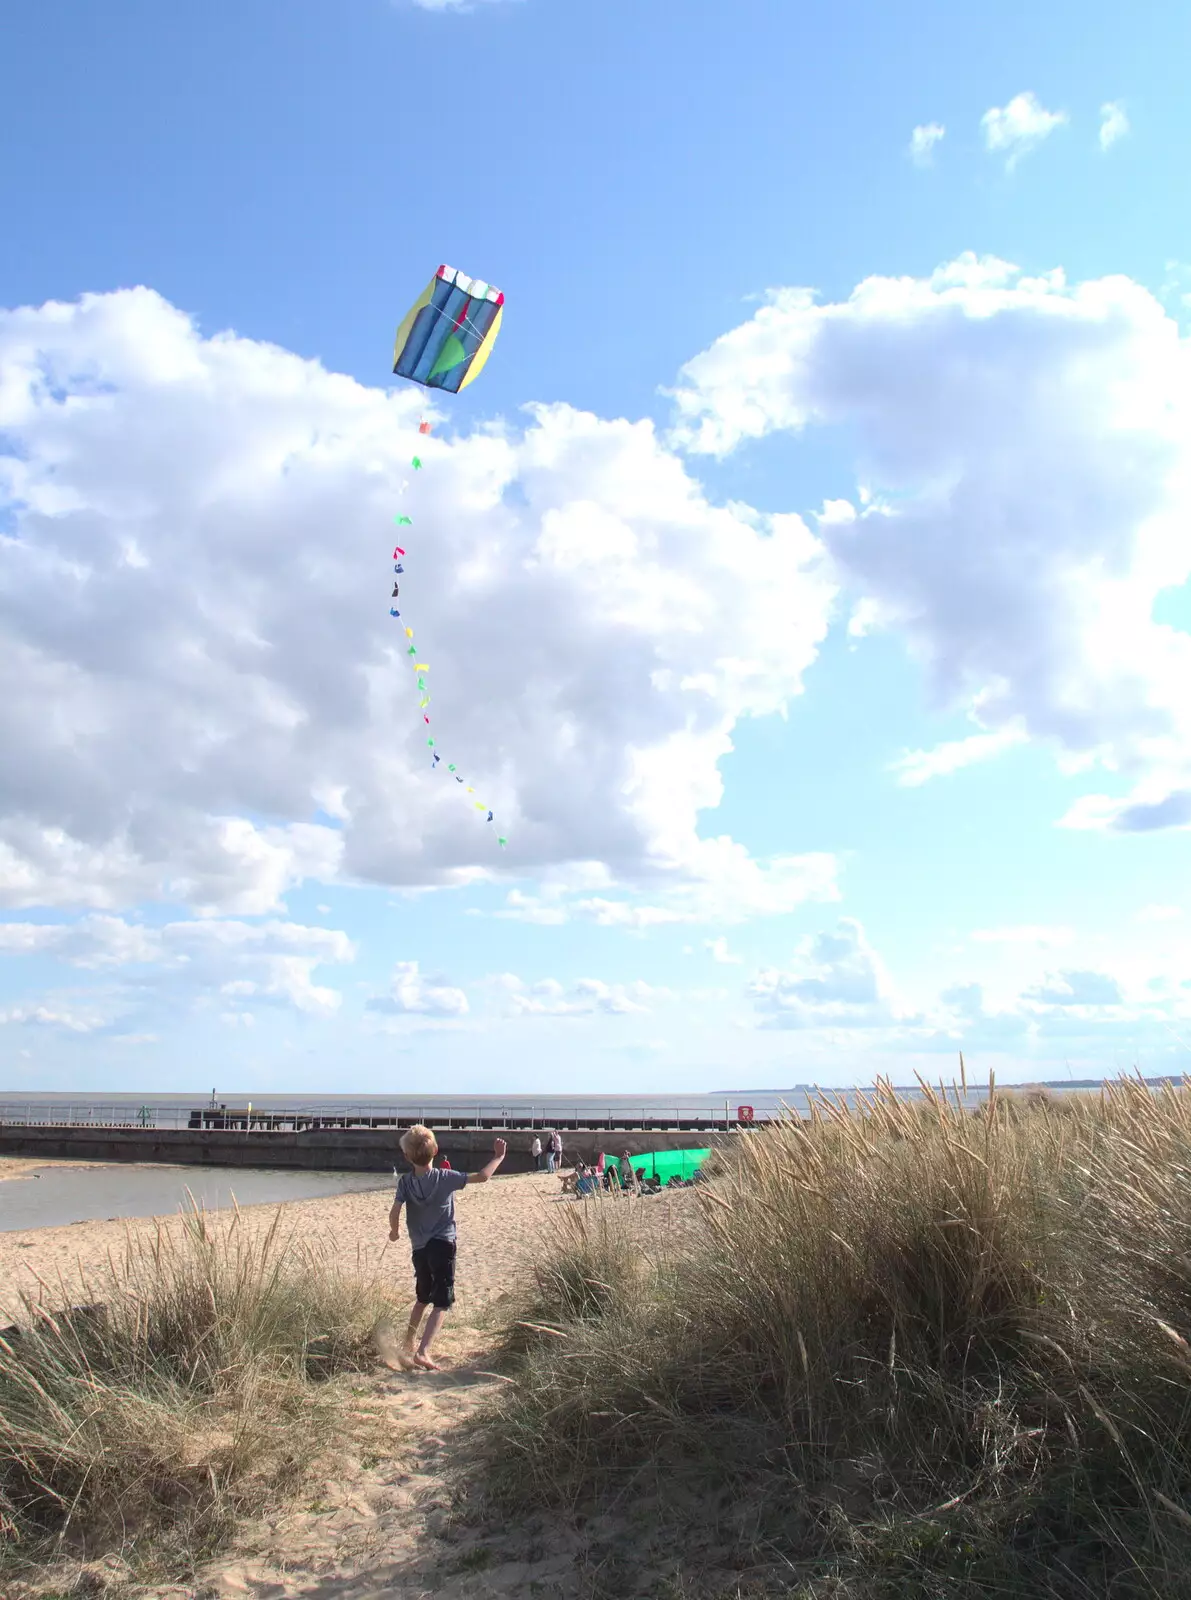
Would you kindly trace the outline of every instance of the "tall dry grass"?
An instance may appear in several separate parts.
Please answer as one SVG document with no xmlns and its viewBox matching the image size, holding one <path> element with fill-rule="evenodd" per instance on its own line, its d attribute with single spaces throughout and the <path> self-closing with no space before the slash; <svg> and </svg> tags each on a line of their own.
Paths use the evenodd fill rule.
<svg viewBox="0 0 1191 1600">
<path fill-rule="evenodd" d="M 653 1200 L 615 1202 L 558 1240 L 522 1322 L 521 1349 L 518 1369 L 491 1419 L 494 1483 L 506 1502 L 522 1507 L 564 1501 L 587 1512 L 647 1504 L 692 1572 L 779 1565 L 791 1593 L 846 1597 L 1040 1595 L 1059 1597 L 1191 1596 L 1191 1093 L 1121 1081 L 1094 1098 L 991 1097 L 976 1114 L 942 1091 L 908 1105 L 884 1087 L 854 1110 L 823 1097 L 809 1118 L 747 1135 L 704 1192 L 683 1197 L 698 1215 L 652 1259 L 630 1237 Z"/>
<path fill-rule="evenodd" d="M 294 1488 L 333 1435 L 336 1406 L 332 1377 L 368 1362 L 370 1332 L 388 1307 L 376 1282 L 317 1245 L 282 1234 L 280 1211 L 265 1231 L 252 1230 L 239 1215 L 212 1218 L 194 1208 L 180 1222 L 134 1238 L 91 1280 L 25 1297 L 19 1323 L 0 1336 L 0 1574 L 68 1555 L 84 1561 L 116 1550 L 145 1576 L 176 1576 L 212 1551 L 242 1515 Z"/>
</svg>

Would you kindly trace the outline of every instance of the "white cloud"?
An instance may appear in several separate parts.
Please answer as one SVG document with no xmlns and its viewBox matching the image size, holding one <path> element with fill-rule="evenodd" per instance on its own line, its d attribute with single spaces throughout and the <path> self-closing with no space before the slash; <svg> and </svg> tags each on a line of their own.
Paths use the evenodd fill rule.
<svg viewBox="0 0 1191 1600">
<path fill-rule="evenodd" d="M 1101 106 L 1101 119 L 1099 131 L 1099 144 L 1102 151 L 1106 151 L 1130 132 L 1129 120 L 1122 104 L 1118 102 L 1108 102 Z"/>
<path fill-rule="evenodd" d="M 1061 820 L 1061 825 L 1074 830 L 1142 833 L 1169 829 L 1182 831 L 1191 827 L 1191 786 L 1159 778 L 1142 780 L 1130 796 L 1124 799 L 1100 795 L 1086 795 L 1075 802 Z"/>
<path fill-rule="evenodd" d="M 821 1049 L 862 1048 L 870 1060 L 885 1052 L 895 1058 L 965 1049 L 970 1069 L 981 1053 L 1010 1054 L 1018 1070 L 1033 1058 L 1040 1065 L 1066 1059 L 1072 1051 L 1092 1065 L 1113 1045 L 1132 1052 L 1142 1044 L 1151 1057 L 1169 1054 L 1172 1023 L 1185 1027 L 1191 1018 L 1191 945 L 1168 952 L 1161 967 L 1132 949 L 1113 963 L 1071 963 L 1056 970 L 1040 967 L 1023 977 L 1019 960 L 1014 978 L 991 985 L 978 973 L 949 983 L 941 992 L 916 1004 L 903 996 L 857 920 L 845 917 L 834 930 L 803 940 L 788 969 L 760 972 L 746 988 L 761 1029 L 795 1029 L 809 1036 L 800 1059 L 813 1065 Z M 972 937 L 977 945 L 1008 945 L 1028 958 L 1029 951 L 1075 942 L 1069 929 L 1024 927 L 983 930 Z"/>
<path fill-rule="evenodd" d="M 103 1028 L 108 1020 L 97 1012 L 64 1010 L 41 1004 L 16 1006 L 0 1012 L 0 1025 L 23 1025 L 43 1027 L 76 1034 L 88 1034 Z"/>
<path fill-rule="evenodd" d="M 744 960 L 741 956 L 730 951 L 726 937 L 720 936 L 716 938 L 704 941 L 704 947 L 716 963 L 723 964 L 739 964 Z"/>
<path fill-rule="evenodd" d="M 935 147 L 945 136 L 945 127 L 937 122 L 916 126 L 913 130 L 909 146 L 910 157 L 917 165 L 924 166 L 931 164 Z"/>
<path fill-rule="evenodd" d="M 1091 970 L 1066 970 L 1056 974 L 1037 986 L 1023 992 L 1022 999 L 1045 1005 L 1064 1007 L 1079 1006 L 1116 1006 L 1122 1004 L 1123 998 L 1119 982 L 1111 975 Z"/>
<path fill-rule="evenodd" d="M 494 3 L 494 0 L 394 0 L 394 4 L 398 6 L 409 5 L 415 8 L 437 13 L 456 12 L 468 12 L 475 9 L 477 4 Z"/>
<path fill-rule="evenodd" d="M 1030 925 L 1019 925 L 975 930 L 970 937 L 974 943 L 1019 946 L 1056 947 L 1068 945 L 1074 941 L 1075 935 L 1072 929 L 1062 926 Z"/>
<path fill-rule="evenodd" d="M 440 979 L 431 979 L 422 974 L 417 961 L 402 961 L 395 965 L 388 995 L 368 1001 L 368 1010 L 395 1015 L 418 1015 L 438 1017 L 460 1017 L 469 1014 L 469 1003 L 465 991 Z"/>
<path fill-rule="evenodd" d="M 425 393 L 371 389 L 279 349 L 228 333 L 205 340 L 186 317 L 146 288 L 0 313 L 0 748 L 21 755 L 0 765 L 0 905 L 114 908 L 158 898 L 222 915 L 262 915 L 302 880 L 432 886 L 505 870 L 532 873 L 574 861 L 604 862 L 614 880 L 671 889 L 705 881 L 719 846 L 698 839 L 698 813 L 720 802 L 720 763 L 739 718 L 779 711 L 797 693 L 826 628 L 833 595 L 818 542 L 798 518 L 715 506 L 647 422 L 605 421 L 562 405 L 533 407 L 523 428 L 418 438 Z M 386 613 L 393 516 L 409 511 L 408 616 L 433 674 L 435 737 L 496 811 L 508 852 L 431 770 L 399 627 Z M 408 457 L 416 447 L 427 464 L 401 499 Z"/>
<path fill-rule="evenodd" d="M 513 974 L 504 974 L 496 981 L 507 995 L 511 1014 L 519 1016 L 575 1017 L 600 1013 L 617 1015 L 644 1014 L 650 1011 L 655 1002 L 671 998 L 669 990 L 640 981 L 623 984 L 610 984 L 598 979 L 581 979 L 568 988 L 556 979 L 543 979 L 529 984 Z"/>
<path fill-rule="evenodd" d="M 666 925 L 710 923 L 733 925 L 757 918 L 785 915 L 807 902 L 830 902 L 841 898 L 837 882 L 838 862 L 829 852 L 755 860 L 739 845 L 727 838 L 704 840 L 696 859 L 686 866 L 685 881 L 668 888 L 663 880 L 632 896 L 618 891 L 616 881 L 606 878 L 607 894 L 578 893 L 567 883 L 546 886 L 545 892 L 534 896 L 518 890 L 509 891 L 504 908 L 494 914 L 504 919 L 555 925 L 574 920 L 638 931 Z M 584 875 L 590 887 L 592 874 Z"/>
<path fill-rule="evenodd" d="M 829 1027 L 868 1028 L 914 1021 L 913 1014 L 902 1005 L 883 962 L 869 943 L 858 920 L 842 917 L 832 932 L 824 932 L 802 941 L 789 970 L 772 969 L 760 972 L 747 986 L 764 1028 L 801 1029 Z"/>
<path fill-rule="evenodd" d="M 1076 768 L 1085 760 L 1155 781 L 1110 812 L 1073 814 L 1070 824 L 1135 829 L 1183 825 L 1191 819 L 1191 636 L 1152 620 L 1157 596 L 1191 577 L 1191 397 L 1187 344 L 1153 295 L 1120 277 L 1069 285 L 1059 272 L 1029 279 L 1007 263 L 964 256 L 926 279 L 866 279 L 844 303 L 819 305 L 806 290 L 780 290 L 754 316 L 686 365 L 678 393 L 678 438 L 688 449 L 723 455 L 745 439 L 827 425 L 848 427 L 858 443 L 861 508 L 837 500 L 820 517 L 819 532 L 868 629 L 898 630 L 925 669 L 931 701 L 940 710 L 965 709 L 990 738 L 1046 740 Z M 905 776 L 921 777 L 945 749 L 907 762 Z M 959 755 L 990 754 L 996 745 L 960 743 Z"/>
<path fill-rule="evenodd" d="M 155 927 L 95 913 L 70 924 L 0 923 L 0 952 L 11 954 L 44 954 L 81 969 L 115 972 L 123 969 L 126 992 L 201 1003 L 210 992 L 282 1003 L 314 1015 L 331 1014 L 340 1005 L 340 992 L 314 983 L 313 974 L 319 966 L 353 961 L 356 948 L 344 932 L 273 920 L 252 924 L 230 920 L 178 921 Z"/>
<path fill-rule="evenodd" d="M 981 119 L 987 150 L 994 152 L 1004 152 L 1007 157 L 1007 165 L 1011 170 L 1024 155 L 1034 149 L 1054 131 L 1068 122 L 1068 113 L 1047 111 L 1031 91 L 1016 95 L 1006 106 L 990 108 Z"/>
<path fill-rule="evenodd" d="M 991 759 L 1027 739 L 1025 731 L 1020 725 L 1010 725 L 993 733 L 984 733 L 945 743 L 928 750 L 911 751 L 898 758 L 890 767 L 900 787 L 919 787 L 934 778 L 951 774 L 966 767 Z"/>
<path fill-rule="evenodd" d="M 1140 909 L 1135 915 L 1134 920 L 1140 923 L 1161 923 L 1179 920 L 1185 915 L 1184 908 L 1174 905 L 1152 904 Z"/>
</svg>

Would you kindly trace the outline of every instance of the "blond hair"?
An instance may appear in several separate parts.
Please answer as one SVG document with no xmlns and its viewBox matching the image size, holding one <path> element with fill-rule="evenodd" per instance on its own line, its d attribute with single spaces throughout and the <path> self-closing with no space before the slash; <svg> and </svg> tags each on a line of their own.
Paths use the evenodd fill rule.
<svg viewBox="0 0 1191 1600">
<path fill-rule="evenodd" d="M 400 1147 L 407 1160 L 414 1166 L 426 1166 L 431 1164 L 438 1150 L 437 1140 L 433 1132 L 426 1126 L 419 1124 L 413 1126 L 401 1137 Z"/>
</svg>

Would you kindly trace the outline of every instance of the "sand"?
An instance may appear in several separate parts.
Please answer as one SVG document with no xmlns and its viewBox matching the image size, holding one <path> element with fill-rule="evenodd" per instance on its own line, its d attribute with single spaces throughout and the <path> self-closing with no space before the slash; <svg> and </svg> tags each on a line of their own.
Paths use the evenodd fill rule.
<svg viewBox="0 0 1191 1600">
<path fill-rule="evenodd" d="M 0 1181 L 16 1178 L 24 1177 L 33 1172 L 51 1167 L 59 1167 L 89 1169 L 104 1165 L 104 1163 L 43 1158 L 29 1159 L 16 1157 L 0 1156 Z"/>
<path fill-rule="evenodd" d="M 457 1301 L 434 1349 L 448 1370 L 432 1374 L 388 1370 L 379 1355 L 376 1373 L 360 1385 L 358 1449 L 309 1486 L 302 1503 L 241 1532 L 232 1549 L 187 1585 L 136 1590 L 138 1595 L 214 1600 L 250 1595 L 260 1600 L 377 1600 L 381 1597 L 557 1596 L 575 1600 L 591 1547 L 591 1529 L 581 1531 L 562 1518 L 537 1519 L 531 1529 L 496 1529 L 460 1516 L 455 1487 L 465 1422 L 504 1381 L 492 1372 L 495 1311 L 529 1279 L 551 1222 L 565 1208 L 625 1207 L 645 1235 L 694 1221 L 693 1193 L 644 1199 L 609 1197 L 583 1201 L 562 1197 L 557 1176 L 535 1174 L 499 1179 L 458 1196 Z M 54 1298 L 104 1265 L 109 1251 L 121 1251 L 126 1234 L 153 1230 L 151 1220 L 107 1221 L 0 1235 L 0 1311 L 12 1307 L 19 1286 L 37 1291 L 39 1279 L 51 1286 Z M 399 1298 L 413 1298 L 408 1239 L 389 1244 L 387 1219 L 393 1191 L 388 1183 L 380 1190 L 283 1204 L 283 1223 L 391 1275 Z M 244 1207 L 241 1221 L 254 1229 L 269 1226 L 278 1206 Z M 114 1557 L 92 1573 L 98 1592 L 123 1576 Z"/>
<path fill-rule="evenodd" d="M 462 1192 L 457 1199 L 459 1234 L 457 1299 L 460 1310 L 473 1312 L 510 1288 L 529 1270 L 527 1259 L 546 1219 L 560 1200 L 560 1179 L 544 1173 L 504 1178 Z M 252 1228 L 269 1226 L 280 1208 L 283 1214 L 283 1230 L 329 1243 L 340 1257 L 359 1259 L 362 1268 L 390 1271 L 399 1290 L 413 1289 L 408 1238 L 393 1244 L 388 1241 L 388 1215 L 393 1193 L 393 1183 L 378 1174 L 378 1190 L 246 1207 L 240 1213 Z M 152 1233 L 156 1225 L 152 1219 L 86 1221 L 59 1227 L 0 1233 L 0 1312 L 13 1311 L 20 1289 L 37 1293 L 39 1278 L 53 1286 L 55 1299 L 103 1269 L 110 1252 L 122 1252 L 127 1234 Z M 160 1219 L 166 1229 L 180 1225 L 178 1217 Z"/>
</svg>

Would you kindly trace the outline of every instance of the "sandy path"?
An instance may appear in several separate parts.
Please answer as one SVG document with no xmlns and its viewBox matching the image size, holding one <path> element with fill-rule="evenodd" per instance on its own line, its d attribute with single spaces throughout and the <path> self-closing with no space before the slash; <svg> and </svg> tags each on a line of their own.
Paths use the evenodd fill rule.
<svg viewBox="0 0 1191 1600">
<path fill-rule="evenodd" d="M 572 1600 L 582 1588 L 592 1529 L 582 1533 L 561 1518 L 537 1518 L 531 1527 L 493 1528 L 458 1503 L 455 1489 L 468 1420 L 503 1381 L 492 1373 L 493 1303 L 519 1290 L 542 1251 L 553 1218 L 579 1206 L 591 1217 L 612 1206 L 646 1240 L 664 1230 L 687 1227 L 695 1218 L 694 1194 L 646 1199 L 561 1200 L 558 1178 L 536 1174 L 498 1179 L 457 1196 L 459 1239 L 456 1305 L 434 1348 L 447 1369 L 437 1374 L 378 1369 L 358 1391 L 358 1434 L 353 1452 L 334 1462 L 333 1473 L 309 1484 L 300 1502 L 240 1531 L 233 1549 L 187 1585 L 135 1590 L 139 1596 L 176 1600 L 413 1600 L 488 1596 Z M 387 1217 L 393 1191 L 388 1184 L 376 1192 L 285 1202 L 283 1224 L 392 1275 L 399 1299 L 413 1298 L 408 1240 L 389 1244 Z M 124 1225 L 90 1221 L 66 1227 L 0 1235 L 0 1308 L 21 1282 L 36 1289 L 38 1279 L 72 1281 L 103 1266 L 108 1251 L 124 1247 Z M 269 1227 L 279 1207 L 264 1205 L 243 1209 L 242 1221 L 252 1228 Z M 121 1574 L 110 1565 L 94 1574 L 103 1584 Z M 153 1229 L 151 1220 L 127 1223 L 133 1234 Z"/>
</svg>

